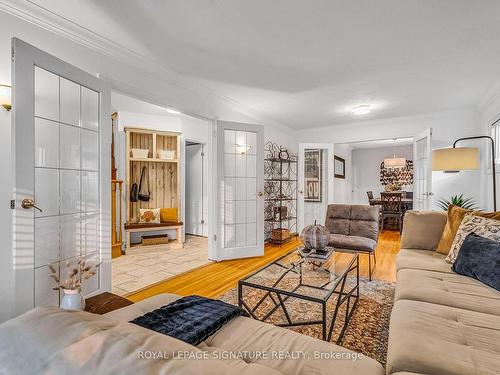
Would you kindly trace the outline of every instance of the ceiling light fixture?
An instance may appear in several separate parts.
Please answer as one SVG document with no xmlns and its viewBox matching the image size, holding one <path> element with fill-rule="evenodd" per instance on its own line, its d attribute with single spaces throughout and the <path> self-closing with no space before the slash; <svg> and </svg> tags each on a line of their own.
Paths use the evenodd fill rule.
<svg viewBox="0 0 500 375">
<path fill-rule="evenodd" d="M 0 84 L 0 104 L 6 111 L 10 111 L 12 106 L 11 105 L 11 86 Z"/>
<path fill-rule="evenodd" d="M 393 139 L 394 145 L 394 153 L 392 158 L 388 158 L 384 159 L 384 167 L 388 169 L 401 169 L 406 167 L 406 158 L 402 157 L 396 157 L 396 145 L 397 139 Z"/>
<path fill-rule="evenodd" d="M 352 109 L 352 113 L 355 115 L 363 115 L 371 113 L 373 109 L 371 105 L 360 105 L 358 106 L 357 106 Z"/>
<path fill-rule="evenodd" d="M 175 109 L 171 108 L 167 108 L 166 111 L 171 114 L 177 114 L 175 115 L 181 114 L 181 112 Z"/>
</svg>

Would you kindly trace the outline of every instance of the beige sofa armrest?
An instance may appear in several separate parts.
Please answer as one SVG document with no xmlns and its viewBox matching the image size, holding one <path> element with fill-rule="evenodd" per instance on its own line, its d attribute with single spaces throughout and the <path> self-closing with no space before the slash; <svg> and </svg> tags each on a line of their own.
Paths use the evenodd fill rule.
<svg viewBox="0 0 500 375">
<path fill-rule="evenodd" d="M 443 211 L 406 211 L 404 218 L 404 222 L 401 243 L 401 249 L 412 249 L 435 250 L 441 238 L 442 233 L 447 221 L 447 214 Z"/>
</svg>

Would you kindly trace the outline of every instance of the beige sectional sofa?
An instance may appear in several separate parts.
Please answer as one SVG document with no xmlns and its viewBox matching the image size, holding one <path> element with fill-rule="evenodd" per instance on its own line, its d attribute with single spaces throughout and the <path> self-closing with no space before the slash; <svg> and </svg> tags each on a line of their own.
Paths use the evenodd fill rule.
<svg viewBox="0 0 500 375">
<path fill-rule="evenodd" d="M 387 374 L 468 375 L 487 375 L 500 374 L 500 292 L 474 279 L 459 275 L 453 272 L 450 264 L 445 262 L 445 256 L 435 251 L 446 223 L 446 212 L 423 212 L 409 211 L 405 216 L 401 247 L 397 260 L 397 282 L 394 307 L 391 316 L 387 365 L 386 370 Z"/>
<path fill-rule="evenodd" d="M 383 375 L 383 368 L 377 361 L 366 357 L 356 360 L 353 352 L 342 347 L 251 319 L 243 317 L 234 319 L 207 340 L 196 347 L 165 335 L 154 332 L 127 322 L 132 319 L 175 300 L 180 297 L 172 294 L 161 294 L 103 316 L 82 312 L 66 312 L 54 307 L 38 308 L 0 325 L 0 374 L 149 374 L 221 374 L 256 375 L 289 374 Z M 253 357 L 246 360 L 221 357 L 241 351 L 254 352 Z M 268 358 L 255 358 L 256 352 L 267 352 Z M 296 359 L 285 358 L 287 353 L 295 353 Z M 166 359 L 172 352 L 176 352 L 176 359 Z M 324 359 L 315 358 L 320 352 Z M 152 355 L 158 359 L 146 358 Z"/>
</svg>

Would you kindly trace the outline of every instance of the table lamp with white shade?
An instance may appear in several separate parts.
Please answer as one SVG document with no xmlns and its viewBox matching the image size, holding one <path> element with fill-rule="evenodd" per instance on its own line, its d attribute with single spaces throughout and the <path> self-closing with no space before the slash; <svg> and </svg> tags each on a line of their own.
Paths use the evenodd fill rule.
<svg viewBox="0 0 500 375">
<path fill-rule="evenodd" d="M 481 139 L 489 139 L 491 143 L 492 169 L 493 181 L 493 191 L 494 209 L 496 212 L 496 182 L 495 159 L 495 155 L 494 142 L 492 138 L 488 136 L 476 136 L 472 137 L 466 137 L 457 139 L 453 144 L 453 148 L 446 148 L 433 150 L 432 155 L 432 171 L 457 172 L 464 170 L 476 170 L 480 168 L 479 157 L 479 149 L 471 147 L 456 147 L 456 145 L 459 141 Z"/>
</svg>

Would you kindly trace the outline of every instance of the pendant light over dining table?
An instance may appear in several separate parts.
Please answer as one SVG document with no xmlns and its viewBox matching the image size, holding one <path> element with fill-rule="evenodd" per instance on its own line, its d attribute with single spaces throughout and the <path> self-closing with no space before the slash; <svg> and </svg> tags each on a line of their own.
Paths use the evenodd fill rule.
<svg viewBox="0 0 500 375">
<path fill-rule="evenodd" d="M 394 139 L 393 142 L 394 151 L 393 156 L 392 158 L 385 158 L 384 160 L 384 164 L 385 168 L 392 169 L 401 169 L 406 167 L 406 158 L 402 157 L 397 157 L 396 154 L 396 143 L 397 139 Z"/>
</svg>

